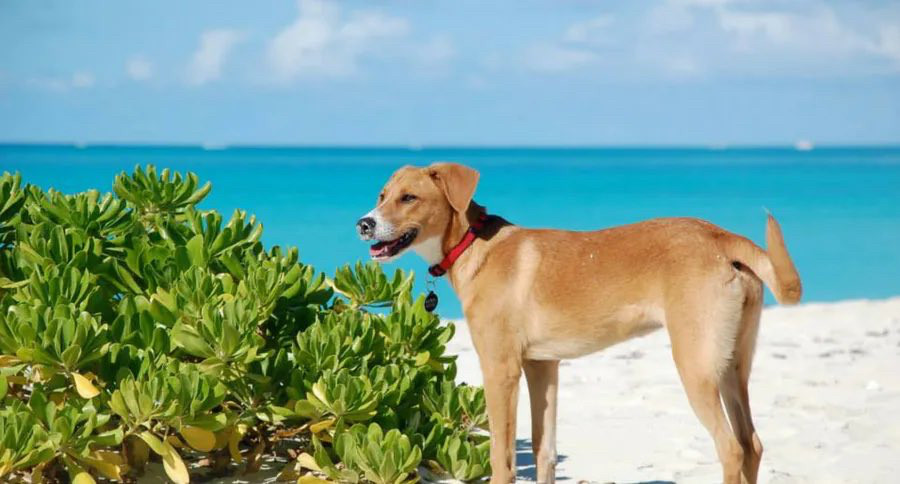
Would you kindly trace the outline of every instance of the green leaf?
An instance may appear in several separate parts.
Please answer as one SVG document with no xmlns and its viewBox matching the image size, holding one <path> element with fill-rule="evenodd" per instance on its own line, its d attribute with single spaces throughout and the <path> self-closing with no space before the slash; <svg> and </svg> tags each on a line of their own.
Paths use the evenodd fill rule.
<svg viewBox="0 0 900 484">
<path fill-rule="evenodd" d="M 116 428 L 96 435 L 90 438 L 95 445 L 102 447 L 114 447 L 120 445 L 124 437 L 124 433 L 121 427 Z"/>
<path fill-rule="evenodd" d="M 190 259 L 193 265 L 204 267 L 207 266 L 209 257 L 203 236 L 202 234 L 197 234 L 187 242 L 186 247 Z"/>
<path fill-rule="evenodd" d="M 426 311 L 421 298 L 413 299 L 411 271 L 386 274 L 376 262 L 342 266 L 331 279 L 300 261 L 297 247 L 266 247 L 261 241 L 263 224 L 242 210 L 235 210 L 226 224 L 218 211 L 196 209 L 212 187 L 194 175 L 146 165 L 116 176 L 112 195 L 94 189 L 72 195 L 24 184 L 18 175 L 0 174 L 0 465 L 0 481 L 10 475 L 40 477 L 43 467 L 54 460 L 71 479 L 117 478 L 121 473 L 119 449 L 124 446 L 139 468 L 150 449 L 161 456 L 168 476 L 182 483 L 190 477 L 172 442 L 186 442 L 203 451 L 227 451 L 233 460 L 242 460 L 250 441 L 274 440 L 273 432 L 292 427 L 312 434 L 312 463 L 333 481 L 405 484 L 416 480 L 419 461 L 438 462 L 460 479 L 479 479 L 489 472 L 483 391 L 455 385 L 455 358 L 445 350 L 454 330 Z"/>
</svg>

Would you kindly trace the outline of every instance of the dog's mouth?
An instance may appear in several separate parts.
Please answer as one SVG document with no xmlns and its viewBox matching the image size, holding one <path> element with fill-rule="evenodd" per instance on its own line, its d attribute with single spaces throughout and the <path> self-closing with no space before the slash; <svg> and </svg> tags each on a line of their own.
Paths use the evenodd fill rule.
<svg viewBox="0 0 900 484">
<path fill-rule="evenodd" d="M 389 241 L 379 241 L 370 247 L 370 255 L 372 259 L 379 260 L 388 259 L 395 256 L 410 246 L 415 239 L 418 233 L 418 229 L 412 228 L 403 233 L 400 237 Z"/>
</svg>

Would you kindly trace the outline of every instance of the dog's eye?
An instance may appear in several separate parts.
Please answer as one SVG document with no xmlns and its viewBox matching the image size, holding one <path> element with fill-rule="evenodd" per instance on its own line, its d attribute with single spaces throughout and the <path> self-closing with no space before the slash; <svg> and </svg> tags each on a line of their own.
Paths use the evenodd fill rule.
<svg viewBox="0 0 900 484">
<path fill-rule="evenodd" d="M 414 201 L 417 200 L 417 196 L 410 194 L 404 194 L 401 198 L 401 202 L 405 203 L 409 203 Z"/>
</svg>

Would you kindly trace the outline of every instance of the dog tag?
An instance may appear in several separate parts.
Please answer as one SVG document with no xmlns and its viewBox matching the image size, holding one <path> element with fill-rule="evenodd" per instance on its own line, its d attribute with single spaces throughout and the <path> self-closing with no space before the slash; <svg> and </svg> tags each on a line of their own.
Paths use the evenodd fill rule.
<svg viewBox="0 0 900 484">
<path fill-rule="evenodd" d="M 429 312 L 433 312 L 436 307 L 437 307 L 438 303 L 438 297 L 433 291 L 429 291 L 425 299 L 424 304 L 424 308 Z"/>
</svg>

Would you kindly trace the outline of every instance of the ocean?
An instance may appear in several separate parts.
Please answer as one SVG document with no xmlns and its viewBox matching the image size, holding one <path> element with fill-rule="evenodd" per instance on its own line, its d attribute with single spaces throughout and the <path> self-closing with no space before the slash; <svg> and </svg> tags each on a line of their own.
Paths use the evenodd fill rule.
<svg viewBox="0 0 900 484">
<path fill-rule="evenodd" d="M 302 261 L 330 274 L 338 266 L 367 258 L 367 247 L 355 234 L 355 220 L 372 208 L 380 188 L 394 170 L 405 164 L 424 165 L 436 160 L 452 160 L 472 166 L 482 172 L 476 200 L 517 225 L 582 230 L 597 229 L 663 216 L 690 216 L 702 218 L 763 244 L 766 208 L 780 220 L 791 253 L 804 282 L 805 302 L 900 296 L 900 147 L 868 148 L 817 148 L 803 152 L 790 148 L 671 149 L 591 148 L 303 148 L 251 147 L 208 149 L 200 147 L 31 145 L 0 145 L 0 171 L 21 171 L 25 182 L 70 193 L 95 188 L 110 192 L 114 175 L 142 163 L 197 173 L 201 180 L 213 182 L 213 190 L 200 208 L 220 210 L 227 218 L 235 208 L 247 211 L 264 224 L 263 243 L 299 247 Z M 452 318 L 461 317 L 461 309 L 446 281 L 438 280 L 439 314 Z M 385 267 L 390 273 L 397 267 L 416 271 L 418 290 L 423 290 L 427 266 L 412 252 Z"/>
</svg>

